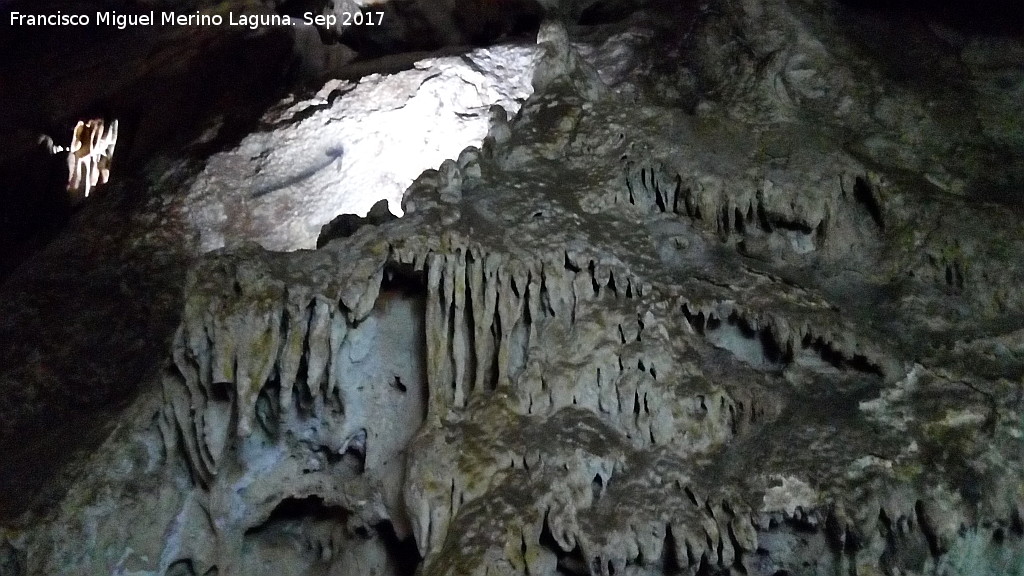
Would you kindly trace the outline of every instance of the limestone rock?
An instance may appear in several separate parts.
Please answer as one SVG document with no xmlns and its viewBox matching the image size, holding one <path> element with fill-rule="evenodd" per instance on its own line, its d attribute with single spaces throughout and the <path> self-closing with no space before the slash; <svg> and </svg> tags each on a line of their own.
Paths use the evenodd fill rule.
<svg viewBox="0 0 1024 576">
<path fill-rule="evenodd" d="M 247 243 L 206 255 L 189 275 L 182 321 L 159 384 L 133 407 L 58 510 L 23 531 L 4 533 L 0 561 L 34 573 L 508 575 L 775 574 L 1012 574 L 1024 567 L 1024 444 L 1021 366 L 1024 266 L 1009 256 L 1024 251 L 1020 215 L 1002 204 L 981 205 L 944 193 L 846 145 L 899 130 L 916 101 L 887 86 L 897 104 L 888 112 L 851 82 L 854 68 L 882 82 L 884 76 L 868 58 L 833 68 L 851 46 L 821 40 L 833 23 L 808 17 L 807 6 L 776 1 L 714 4 L 692 23 L 707 105 L 690 111 L 657 87 L 678 75 L 626 90 L 593 84 L 566 27 L 547 29 L 533 93 L 510 120 L 501 108 L 480 108 L 496 120 L 485 143 L 420 174 L 402 196 L 403 218 L 384 217 L 314 251 L 275 252 Z M 211 194 L 218 178 L 263 178 L 245 156 L 262 145 L 268 158 L 300 128 L 286 124 L 214 159 L 192 193 Z M 415 89 L 393 78 L 365 81 L 397 110 Z M 923 142 L 892 162 L 917 170 L 950 152 Z M 647 19 L 608 24 L 641 36 Z M 622 47 L 611 42 L 589 47 L 591 55 Z M 425 68 L 406 75 L 426 87 Z M 265 160 L 276 177 L 283 159 Z"/>
<path fill-rule="evenodd" d="M 383 199 L 372 205 L 365 218 L 352 214 L 342 214 L 323 226 L 317 241 L 317 248 L 321 248 L 333 239 L 348 237 L 352 235 L 360 228 L 366 225 L 377 226 L 398 218 L 389 210 L 387 199 Z"/>
<path fill-rule="evenodd" d="M 514 112 L 529 94 L 536 47 L 508 45 L 481 49 L 463 57 L 443 57 L 421 60 L 413 69 L 391 75 L 374 74 L 361 79 L 357 85 L 331 83 L 311 100 L 290 104 L 264 118 L 275 129 L 251 133 L 235 148 L 212 156 L 188 190 L 187 219 L 198 235 L 204 251 L 253 240 L 270 249 L 314 248 L 321 226 L 339 213 L 365 215 L 373 204 L 384 198 L 397 207 L 406 188 L 422 170 L 437 166 L 469 145 L 479 145 L 488 131 L 488 108 L 496 104 Z"/>
</svg>

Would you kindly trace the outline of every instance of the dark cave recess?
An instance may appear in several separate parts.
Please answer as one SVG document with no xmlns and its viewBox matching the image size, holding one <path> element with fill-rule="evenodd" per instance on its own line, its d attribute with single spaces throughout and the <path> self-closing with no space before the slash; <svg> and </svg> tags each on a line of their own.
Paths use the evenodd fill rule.
<svg viewBox="0 0 1024 576">
<path fill-rule="evenodd" d="M 1024 4 L 1018 0 L 979 0 L 975 1 L 957 0 L 835 0 L 851 8 L 873 11 L 885 16 L 897 18 L 910 15 L 937 21 L 967 33 L 1005 35 L 1017 35 L 1024 34 Z"/>
<path fill-rule="evenodd" d="M 283 499 L 263 523 L 246 531 L 245 536 L 250 537 L 279 530 L 282 525 L 307 521 L 331 522 L 346 526 L 346 532 L 351 531 L 350 537 L 363 540 L 378 539 L 397 574 L 412 576 L 422 561 L 414 540 L 410 538 L 400 539 L 395 532 L 393 524 L 386 519 L 373 525 L 360 525 L 351 521 L 351 513 L 343 507 L 326 503 L 322 497 L 315 495 L 304 497 L 291 497 Z"/>
<path fill-rule="evenodd" d="M 22 27 L 0 34 L 0 42 L 11 47 L 8 58 L 0 65 L 0 121 L 15 131 L 15 146 L 0 153 L 0 270 L 0 280 L 6 278 L 21 262 L 49 243 L 74 220 L 75 212 L 109 194 L 119 199 L 106 204 L 131 210 L 141 206 L 152 192 L 141 187 L 146 165 L 155 158 L 173 156 L 200 159 L 235 142 L 254 129 L 262 113 L 288 89 L 288 69 L 291 58 L 291 41 L 287 34 L 226 34 L 216 30 L 139 29 L 93 26 L 85 27 Z M 112 165 L 110 184 L 100 188 L 83 205 L 73 209 L 65 188 L 68 172 L 64 153 L 52 155 L 37 140 L 48 136 L 56 145 L 67 146 L 75 122 L 89 118 L 118 119 L 121 128 Z M 74 12 L 93 10 L 132 10 L 132 3 L 113 1 L 75 5 Z M 28 7 L 25 12 L 71 11 L 66 2 L 53 1 Z M 219 126 L 214 138 L 199 138 L 213 126 Z M 60 63 L 66 65 L 63 71 L 53 68 Z M 83 84 L 84 76 L 97 79 Z M 11 4 L 12 11 L 23 4 Z"/>
<path fill-rule="evenodd" d="M 347 26 L 339 33 L 337 25 L 332 31 L 318 26 L 321 39 L 328 44 L 339 42 L 355 50 L 361 60 L 408 52 L 439 49 L 455 46 L 486 46 L 510 38 L 535 36 L 545 12 L 543 8 L 536 0 L 476 0 L 458 3 L 420 0 L 393 0 L 359 8 L 353 1 L 342 5 L 341 0 L 285 0 L 277 5 L 277 12 L 299 19 L 308 13 L 317 14 L 356 11 L 379 13 L 382 17 L 379 26 Z"/>
</svg>

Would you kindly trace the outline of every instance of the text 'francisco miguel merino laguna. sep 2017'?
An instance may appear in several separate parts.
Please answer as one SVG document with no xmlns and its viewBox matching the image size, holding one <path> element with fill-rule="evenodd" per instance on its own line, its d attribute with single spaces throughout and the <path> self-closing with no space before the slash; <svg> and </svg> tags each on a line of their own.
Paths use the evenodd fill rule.
<svg viewBox="0 0 1024 576">
<path fill-rule="evenodd" d="M 65 13 L 59 11 L 51 14 L 29 14 L 18 12 L 10 12 L 9 23 L 13 26 L 112 26 L 122 30 L 129 27 L 144 26 L 222 26 L 245 27 L 252 29 L 268 26 L 288 26 L 300 22 L 304 24 L 330 27 L 356 25 L 380 25 L 383 19 L 383 11 L 373 11 L 338 14 L 315 14 L 311 12 L 304 13 L 301 18 L 293 18 L 289 15 L 269 14 L 249 14 L 228 12 L 227 14 L 183 13 L 168 11 L 124 14 L 112 11 L 100 11 L 90 14 Z"/>
</svg>

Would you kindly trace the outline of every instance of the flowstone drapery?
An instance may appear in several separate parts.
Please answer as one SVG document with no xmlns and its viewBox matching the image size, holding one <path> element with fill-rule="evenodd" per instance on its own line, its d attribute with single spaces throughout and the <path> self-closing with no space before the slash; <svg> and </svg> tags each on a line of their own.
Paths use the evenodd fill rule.
<svg viewBox="0 0 1024 576">
<path fill-rule="evenodd" d="M 1024 568 L 1024 476 L 1022 268 L 999 255 L 1024 252 L 1024 229 L 1012 210 L 921 190 L 918 180 L 893 177 L 845 147 L 831 127 L 800 120 L 800 101 L 720 89 L 719 100 L 688 111 L 643 99 L 595 71 L 557 27 L 543 27 L 535 91 L 513 120 L 495 108 L 486 142 L 422 174 L 403 196 L 404 217 L 349 228 L 318 250 L 277 253 L 252 245 L 211 253 L 188 276 L 186 309 L 158 390 L 140 399 L 54 515 L 32 529 L 8 532 L 6 553 L 31 573 L 430 575 L 881 574 L 1020 574 Z M 742 73 L 782 74 L 771 66 Z"/>
</svg>

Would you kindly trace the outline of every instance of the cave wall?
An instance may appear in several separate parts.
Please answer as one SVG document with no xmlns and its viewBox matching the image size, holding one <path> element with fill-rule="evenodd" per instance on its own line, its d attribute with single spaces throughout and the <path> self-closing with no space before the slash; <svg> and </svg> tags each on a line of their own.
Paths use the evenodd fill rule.
<svg viewBox="0 0 1024 576">
<path fill-rule="evenodd" d="M 668 18 L 657 13 L 579 30 L 550 21 L 540 28 L 531 94 L 514 116 L 489 108 L 487 138 L 418 177 L 402 198 L 403 217 L 355 230 L 312 251 L 276 252 L 244 243 L 205 255 L 189 272 L 181 321 L 162 372 L 129 409 L 58 508 L 0 533 L 0 565 L 14 574 L 600 574 L 1012 574 L 1024 571 L 1024 496 L 1022 492 L 1023 270 L 1010 255 L 1024 251 L 1024 230 L 1013 202 L 980 202 L 973 190 L 987 185 L 977 151 L 1012 144 L 1010 130 L 984 130 L 1013 106 L 998 99 L 961 127 L 941 108 L 953 93 L 929 94 L 885 75 L 850 39 L 821 42 L 835 20 L 782 1 L 736 7 L 724 2 L 694 18 L 689 36 L 654 42 Z M 643 63 L 669 52 L 681 61 L 654 71 L 600 66 L 625 50 Z M 331 119 L 331 107 L 312 107 L 294 123 Z M 979 73 L 960 87 L 976 95 L 990 79 Z M 993 50 L 979 39 L 962 50 Z"/>
</svg>

